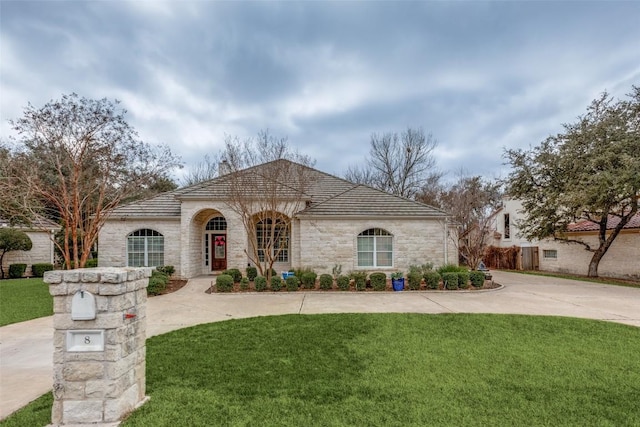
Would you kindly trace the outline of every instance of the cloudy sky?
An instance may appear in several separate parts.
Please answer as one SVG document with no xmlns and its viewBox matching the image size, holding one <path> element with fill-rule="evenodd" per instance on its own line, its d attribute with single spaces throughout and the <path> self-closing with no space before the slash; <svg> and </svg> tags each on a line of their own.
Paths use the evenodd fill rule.
<svg viewBox="0 0 640 427">
<path fill-rule="evenodd" d="M 317 160 L 317 168 L 341 176 L 349 165 L 362 163 L 368 152 L 371 134 L 421 127 L 440 141 L 436 154 L 439 168 L 453 175 L 459 168 L 491 178 L 506 175 L 502 157 L 503 149 L 534 145 L 583 113 L 590 101 L 605 90 L 621 98 L 640 82 L 640 1 L 486 2 L 337 2 L 91 1 L 0 1 L 0 137 L 6 139 L 11 133 L 8 119 L 19 117 L 29 101 L 37 107 L 72 91 L 89 98 L 119 99 L 128 112 L 127 118 L 147 143 L 166 143 L 180 156 L 187 167 L 220 150 L 225 134 L 246 137 L 268 128 L 276 136 L 288 136 L 291 146 Z"/>
</svg>

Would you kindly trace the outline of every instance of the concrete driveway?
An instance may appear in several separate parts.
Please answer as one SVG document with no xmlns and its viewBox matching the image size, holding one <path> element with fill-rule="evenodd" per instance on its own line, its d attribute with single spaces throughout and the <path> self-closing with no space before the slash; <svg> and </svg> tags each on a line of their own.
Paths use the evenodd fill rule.
<svg viewBox="0 0 640 427">
<path fill-rule="evenodd" d="M 640 289 L 504 272 L 494 272 L 494 280 L 504 285 L 503 289 L 491 291 L 451 292 L 397 292 L 393 293 L 317 292 L 230 294 L 205 294 L 213 279 L 205 277 L 190 280 L 187 286 L 174 293 L 149 299 L 147 310 L 147 334 L 151 336 L 198 324 L 240 318 L 269 315 L 362 312 L 461 313 L 496 313 L 569 316 L 616 322 L 640 327 Z M 0 328 L 0 420 L 49 390 L 52 386 L 52 316 Z"/>
</svg>

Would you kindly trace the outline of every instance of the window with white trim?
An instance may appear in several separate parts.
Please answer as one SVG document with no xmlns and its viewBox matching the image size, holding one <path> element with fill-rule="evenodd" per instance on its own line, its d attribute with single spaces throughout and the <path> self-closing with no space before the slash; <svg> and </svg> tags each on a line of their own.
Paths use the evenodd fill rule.
<svg viewBox="0 0 640 427">
<path fill-rule="evenodd" d="M 265 252 L 270 251 L 272 257 L 275 257 L 276 262 L 289 262 L 289 227 L 287 223 L 281 219 L 272 220 L 271 218 L 266 218 L 256 223 L 256 236 L 259 260 L 261 262 L 265 262 Z"/>
<path fill-rule="evenodd" d="M 545 259 L 549 259 L 556 260 L 557 258 L 557 250 L 543 250 L 543 258 Z"/>
<path fill-rule="evenodd" d="M 358 267 L 393 267 L 393 236 L 385 230 L 380 228 L 371 228 L 360 233 L 357 238 L 357 257 Z"/>
<path fill-rule="evenodd" d="M 155 230 L 147 229 L 140 229 L 133 232 L 127 236 L 127 266 L 134 267 L 141 267 L 164 266 L 164 236 Z"/>
</svg>

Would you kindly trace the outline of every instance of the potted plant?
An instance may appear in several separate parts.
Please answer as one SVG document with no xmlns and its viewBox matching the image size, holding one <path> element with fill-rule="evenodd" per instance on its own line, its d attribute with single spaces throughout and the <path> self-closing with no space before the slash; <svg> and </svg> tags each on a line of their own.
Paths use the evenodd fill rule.
<svg viewBox="0 0 640 427">
<path fill-rule="evenodd" d="M 392 286 L 394 291 L 402 291 L 404 288 L 404 276 L 402 272 L 395 272 L 391 274 Z"/>
</svg>

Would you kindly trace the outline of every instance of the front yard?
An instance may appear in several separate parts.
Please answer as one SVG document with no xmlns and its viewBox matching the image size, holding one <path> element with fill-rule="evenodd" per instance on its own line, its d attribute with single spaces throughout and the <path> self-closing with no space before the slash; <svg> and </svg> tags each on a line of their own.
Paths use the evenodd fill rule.
<svg viewBox="0 0 640 427">
<path fill-rule="evenodd" d="M 53 300 L 49 292 L 48 285 L 43 282 L 42 278 L 34 278 L 24 279 L 14 279 L 0 280 L 0 326 L 4 326 L 10 324 L 52 315 L 53 313 Z"/>
</svg>

